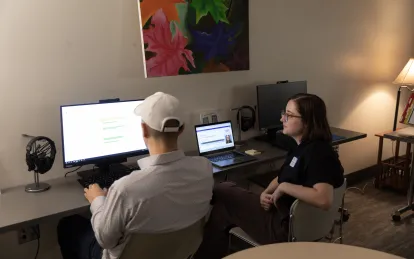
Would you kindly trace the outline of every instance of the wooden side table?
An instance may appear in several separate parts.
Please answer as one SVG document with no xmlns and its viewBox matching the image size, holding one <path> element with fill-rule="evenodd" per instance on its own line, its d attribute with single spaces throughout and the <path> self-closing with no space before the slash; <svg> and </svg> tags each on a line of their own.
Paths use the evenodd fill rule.
<svg viewBox="0 0 414 259">
<path fill-rule="evenodd" d="M 409 186 L 410 176 L 411 147 L 411 143 L 407 143 L 406 152 L 402 155 L 399 154 L 400 148 L 400 141 L 395 139 L 395 147 L 393 156 L 384 160 L 382 159 L 383 153 L 384 135 L 394 131 L 389 131 L 375 134 L 375 136 L 379 138 L 378 155 L 377 161 L 378 167 L 378 171 L 375 176 L 375 187 L 378 188 L 389 187 L 397 191 L 405 193 L 407 192 Z"/>
</svg>

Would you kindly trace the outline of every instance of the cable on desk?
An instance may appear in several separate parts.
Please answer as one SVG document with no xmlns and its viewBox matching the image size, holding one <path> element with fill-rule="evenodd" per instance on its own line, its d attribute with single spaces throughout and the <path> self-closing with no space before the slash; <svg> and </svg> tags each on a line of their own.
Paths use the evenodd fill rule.
<svg viewBox="0 0 414 259">
<path fill-rule="evenodd" d="M 79 169 L 83 167 L 84 166 L 79 166 L 79 167 L 73 170 L 66 173 L 65 172 L 65 176 L 66 178 L 68 174 L 78 171 Z"/>
<path fill-rule="evenodd" d="M 33 229 L 37 236 L 37 248 L 36 253 L 34 259 L 37 259 L 39 253 L 40 247 L 40 227 L 38 230 L 37 227 L 34 227 Z"/>
</svg>

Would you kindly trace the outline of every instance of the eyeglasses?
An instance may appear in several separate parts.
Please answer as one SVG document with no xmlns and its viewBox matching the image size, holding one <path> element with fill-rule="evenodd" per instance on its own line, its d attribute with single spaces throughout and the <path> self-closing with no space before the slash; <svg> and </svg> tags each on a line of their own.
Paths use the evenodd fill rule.
<svg viewBox="0 0 414 259">
<path fill-rule="evenodd" d="M 287 113 L 283 110 L 281 112 L 281 116 L 284 122 L 288 122 L 289 118 L 301 118 L 301 116 L 289 114 Z"/>
</svg>

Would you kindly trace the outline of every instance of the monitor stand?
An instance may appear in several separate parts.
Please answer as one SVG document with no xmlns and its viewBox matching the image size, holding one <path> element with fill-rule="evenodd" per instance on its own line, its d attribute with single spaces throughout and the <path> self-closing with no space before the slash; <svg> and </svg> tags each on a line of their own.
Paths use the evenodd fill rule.
<svg viewBox="0 0 414 259">
<path fill-rule="evenodd" d="M 265 133 L 254 138 L 257 140 L 260 141 L 268 142 L 272 142 L 276 137 L 278 131 L 282 129 L 279 128 L 274 128 L 272 129 L 268 129 L 264 132 Z"/>
<path fill-rule="evenodd" d="M 274 129 L 268 129 L 266 133 L 255 138 L 256 140 L 261 141 L 267 142 L 272 145 L 284 150 L 289 151 L 298 146 L 295 140 L 289 136 L 283 134 L 283 133 L 279 132 L 281 128 L 276 128 Z"/>
<path fill-rule="evenodd" d="M 108 174 L 111 172 L 124 172 L 129 170 L 129 168 L 121 163 L 119 160 L 117 164 L 116 162 L 110 163 L 104 163 L 96 164 L 93 169 L 78 172 L 78 176 L 82 178 L 87 178 L 94 175 L 99 174 Z M 126 162 L 126 159 L 125 161 L 123 160 L 122 162 Z"/>
</svg>

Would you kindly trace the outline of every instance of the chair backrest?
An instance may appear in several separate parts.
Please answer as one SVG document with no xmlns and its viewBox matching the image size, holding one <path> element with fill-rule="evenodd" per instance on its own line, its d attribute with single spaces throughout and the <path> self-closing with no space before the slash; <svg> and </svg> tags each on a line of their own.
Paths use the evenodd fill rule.
<svg viewBox="0 0 414 259">
<path fill-rule="evenodd" d="M 184 229 L 168 233 L 150 234 L 136 234 L 132 235 L 122 253 L 120 259 L 143 259 L 141 258 L 150 259 L 186 259 L 193 255 L 197 250 L 202 241 L 205 222 L 205 217 L 194 224 Z"/>
<path fill-rule="evenodd" d="M 329 210 L 324 210 L 320 209 L 301 201 L 297 200 L 293 203 L 290 209 L 289 240 L 289 241 L 310 242 L 320 240 L 329 234 L 336 220 L 340 217 L 339 208 L 343 206 L 344 196 L 346 189 L 346 179 L 344 179 L 344 183 L 341 187 L 334 189 L 334 194 L 332 206 Z"/>
</svg>

